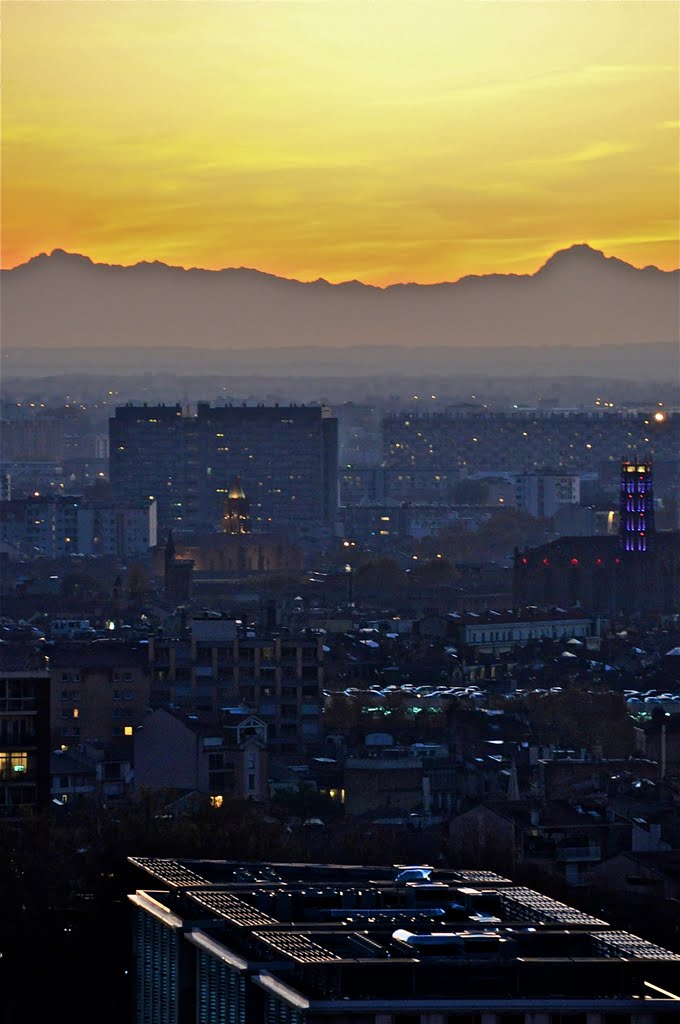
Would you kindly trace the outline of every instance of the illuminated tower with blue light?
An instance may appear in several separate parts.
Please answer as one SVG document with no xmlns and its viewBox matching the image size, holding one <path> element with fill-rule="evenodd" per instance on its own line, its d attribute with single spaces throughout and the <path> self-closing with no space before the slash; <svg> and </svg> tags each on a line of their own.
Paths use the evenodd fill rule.
<svg viewBox="0 0 680 1024">
<path fill-rule="evenodd" d="M 645 552 L 649 550 L 654 536 L 654 506 L 652 466 L 651 461 L 623 458 L 621 466 L 619 516 L 619 547 L 624 552 Z"/>
</svg>

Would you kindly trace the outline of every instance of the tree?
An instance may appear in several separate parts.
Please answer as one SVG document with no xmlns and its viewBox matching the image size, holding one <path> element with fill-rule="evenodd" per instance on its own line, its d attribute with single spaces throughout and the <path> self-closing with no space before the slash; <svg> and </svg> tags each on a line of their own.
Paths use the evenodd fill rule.
<svg viewBox="0 0 680 1024">
<path fill-rule="evenodd" d="M 598 693 L 579 687 L 572 687 L 558 694 L 528 694 L 526 700 L 531 726 L 535 739 L 540 742 L 575 748 L 585 747 L 591 750 L 596 746 L 601 747 L 604 756 L 615 757 L 627 756 L 633 752 L 633 723 L 629 716 L 623 695 L 607 691 Z"/>
<path fill-rule="evenodd" d="M 361 709 L 359 703 L 344 693 L 334 693 L 328 701 L 324 709 L 324 728 L 326 732 L 338 731 L 347 734 L 352 732 L 358 728 L 360 721 L 360 715 Z"/>
<path fill-rule="evenodd" d="M 354 592 L 380 595 L 392 592 L 405 584 L 405 573 L 394 559 L 387 557 L 383 557 L 369 562 L 353 571 Z"/>
<path fill-rule="evenodd" d="M 504 561 L 512 557 L 515 547 L 534 546 L 543 542 L 547 537 L 544 526 L 524 511 L 507 508 L 492 511 L 477 530 L 464 530 L 457 524 L 448 525 L 434 535 L 422 539 L 417 554 L 421 558 L 431 559 L 440 554 L 454 564 L 465 562 L 495 562 Z"/>
</svg>

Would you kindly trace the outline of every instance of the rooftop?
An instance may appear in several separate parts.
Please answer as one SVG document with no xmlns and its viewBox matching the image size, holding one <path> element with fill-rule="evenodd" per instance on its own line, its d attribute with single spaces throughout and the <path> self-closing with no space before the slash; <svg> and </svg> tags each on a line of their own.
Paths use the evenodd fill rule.
<svg viewBox="0 0 680 1024">
<path fill-rule="evenodd" d="M 398 1007 L 459 1008 L 503 1005 L 570 1007 L 639 1010 L 641 998 L 661 1014 L 676 1012 L 680 955 L 488 870 L 436 869 L 429 865 L 353 866 L 326 864 L 277 864 L 129 857 L 129 863 L 145 875 L 152 887 L 129 897 L 140 911 L 182 930 L 187 940 L 230 964 L 255 985 L 276 991 L 284 1003 L 328 1014 L 341 999 L 344 1012 L 370 1007 L 376 1013 Z"/>
<path fill-rule="evenodd" d="M 572 608 L 568 609 L 557 607 L 547 609 L 534 606 L 527 606 L 522 608 L 500 609 L 490 609 L 478 612 L 451 612 L 446 616 L 451 622 L 462 625 L 485 625 L 500 626 L 505 623 L 563 622 L 568 621 L 588 622 L 592 621 L 592 616 L 587 615 L 581 608 Z"/>
</svg>

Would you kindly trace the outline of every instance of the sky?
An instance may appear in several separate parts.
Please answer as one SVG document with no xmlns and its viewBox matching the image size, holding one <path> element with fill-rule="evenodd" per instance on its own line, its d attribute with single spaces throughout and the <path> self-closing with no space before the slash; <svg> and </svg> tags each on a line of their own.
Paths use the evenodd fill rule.
<svg viewBox="0 0 680 1024">
<path fill-rule="evenodd" d="M 1 5 L 2 267 L 11 267 L 56 247 L 124 266 L 145 260 L 208 268 L 244 266 L 302 280 L 433 283 L 472 274 L 534 272 L 556 250 L 584 242 L 638 266 L 679 267 L 679 2 L 460 0 L 364 0 L 215 2 L 148 0 L 4 0 Z"/>
</svg>

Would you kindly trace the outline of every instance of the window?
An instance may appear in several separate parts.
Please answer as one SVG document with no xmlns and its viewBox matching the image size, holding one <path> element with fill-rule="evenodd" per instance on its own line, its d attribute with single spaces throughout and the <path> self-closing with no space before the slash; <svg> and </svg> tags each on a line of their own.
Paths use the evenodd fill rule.
<svg viewBox="0 0 680 1024">
<path fill-rule="evenodd" d="M 0 754 L 0 778 L 9 779 L 18 777 L 26 772 L 28 765 L 28 752 L 4 752 L 3 750 Z"/>
<path fill-rule="evenodd" d="M 130 725 L 126 725 L 124 728 L 124 735 L 130 737 L 133 735 L 133 727 Z"/>
</svg>

